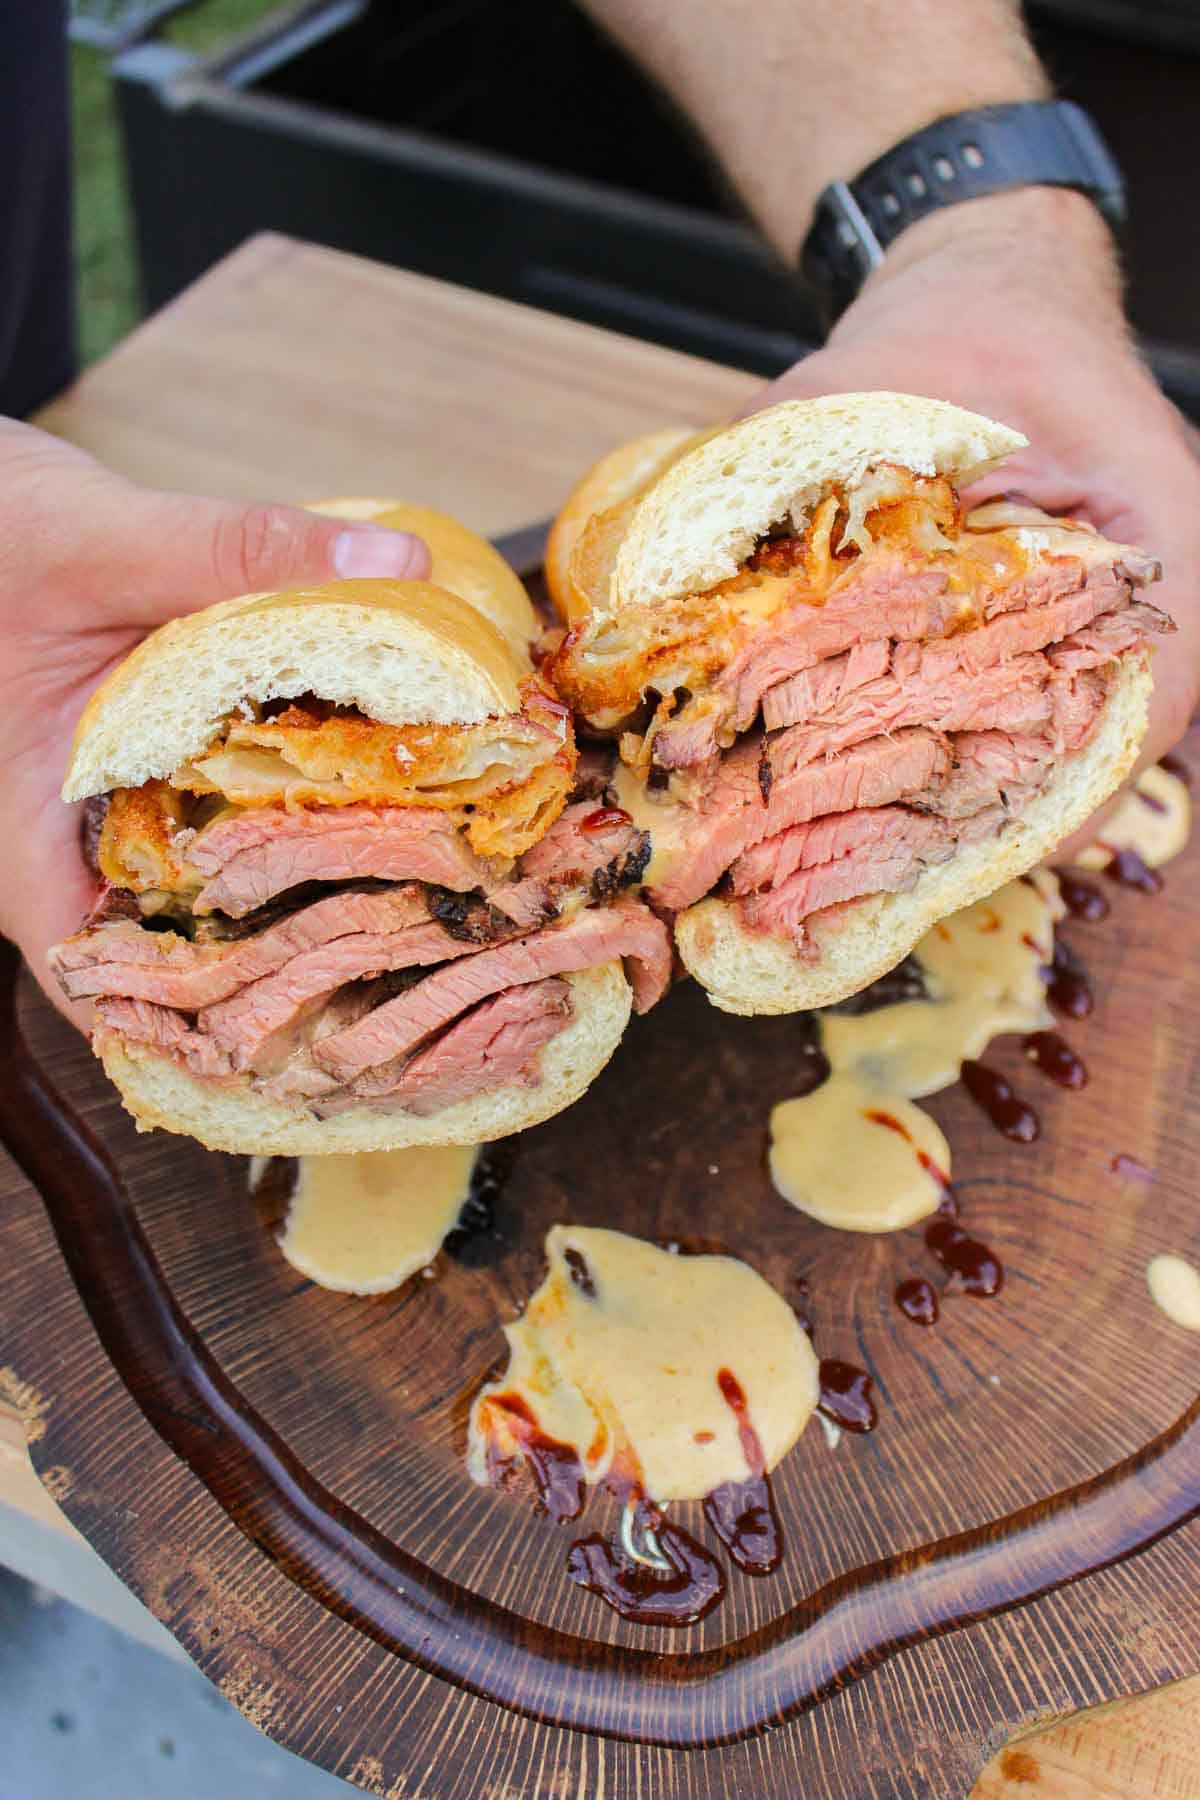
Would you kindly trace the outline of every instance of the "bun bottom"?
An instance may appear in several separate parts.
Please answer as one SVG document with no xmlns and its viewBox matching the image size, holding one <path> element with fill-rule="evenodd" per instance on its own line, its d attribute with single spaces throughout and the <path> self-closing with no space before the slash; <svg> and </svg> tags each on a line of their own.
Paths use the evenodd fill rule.
<svg viewBox="0 0 1200 1800">
<path fill-rule="evenodd" d="M 195 1077 L 171 1059 L 140 1046 L 110 1040 L 98 1054 L 140 1131 L 160 1129 L 194 1137 L 212 1150 L 251 1155 L 304 1155 L 391 1150 L 416 1145 L 469 1144 L 493 1140 L 538 1124 L 577 1100 L 615 1052 L 631 1013 L 632 993 L 618 962 L 568 974 L 575 1017 L 542 1051 L 540 1085 L 529 1087 L 514 1083 L 458 1102 L 426 1118 L 364 1106 L 321 1121 L 242 1086 Z"/>
<path fill-rule="evenodd" d="M 837 925 L 810 934 L 819 957 L 807 962 L 791 941 L 746 929 L 732 903 L 709 898 L 684 911 L 676 921 L 676 943 L 683 962 L 719 1009 L 742 1015 L 791 1013 L 831 1005 L 858 992 L 896 965 L 939 920 L 988 896 L 1053 853 L 1118 787 L 1133 768 L 1146 729 L 1152 684 L 1149 651 L 1125 657 L 1112 680 L 1100 722 L 1089 744 L 1061 764 L 1041 791 L 996 839 L 960 850 L 949 862 L 922 875 L 911 893 L 869 896 L 841 914 Z"/>
</svg>

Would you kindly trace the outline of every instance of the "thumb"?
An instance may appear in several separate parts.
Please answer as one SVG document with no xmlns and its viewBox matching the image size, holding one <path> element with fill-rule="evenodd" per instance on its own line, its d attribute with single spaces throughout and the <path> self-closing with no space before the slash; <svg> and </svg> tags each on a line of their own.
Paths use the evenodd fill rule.
<svg viewBox="0 0 1200 1800">
<path fill-rule="evenodd" d="M 271 503 L 241 504 L 133 488 L 134 502 L 90 542 L 90 588 L 105 595 L 111 623 L 145 628 L 195 608 L 235 596 L 344 579 L 376 578 L 425 579 L 432 565 L 428 549 L 420 537 L 362 522 L 330 518 L 295 507 Z"/>
</svg>

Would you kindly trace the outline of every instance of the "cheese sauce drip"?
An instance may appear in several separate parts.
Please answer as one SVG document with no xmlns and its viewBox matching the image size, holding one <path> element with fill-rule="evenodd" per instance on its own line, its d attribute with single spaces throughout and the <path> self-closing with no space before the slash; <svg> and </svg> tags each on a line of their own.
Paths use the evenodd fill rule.
<svg viewBox="0 0 1200 1800">
<path fill-rule="evenodd" d="M 1153 1257 L 1147 1267 L 1147 1283 L 1153 1301 L 1174 1324 L 1189 1330 L 1200 1331 L 1200 1270 L 1177 1256 L 1164 1254 Z"/>
<path fill-rule="evenodd" d="M 1157 764 L 1144 770 L 1122 796 L 1096 839 L 1077 859 L 1080 866 L 1094 870 L 1107 870 L 1117 855 L 1132 852 L 1148 869 L 1156 869 L 1177 856 L 1187 844 L 1191 826 L 1191 802 L 1187 785 L 1179 776 Z"/>
<path fill-rule="evenodd" d="M 477 1149 L 472 1146 L 416 1146 L 394 1151 L 299 1158 L 298 1176 L 279 1241 L 284 1257 L 299 1271 L 326 1288 L 363 1295 L 382 1293 L 398 1287 L 434 1260 L 446 1236 L 454 1227 L 469 1193 Z"/>
<path fill-rule="evenodd" d="M 770 1173 L 785 1200 L 823 1223 L 848 1230 L 889 1232 L 936 1213 L 951 1178 L 951 1149 L 934 1121 L 910 1102 L 954 1084 L 964 1061 L 978 1059 L 994 1035 L 1044 1031 L 1050 1023 L 1044 972 L 1054 956 L 1054 924 L 1065 914 L 1056 876 L 1041 870 L 935 925 L 913 953 L 924 974 L 927 998 L 900 1002 L 854 1016 L 829 1010 L 820 1014 L 822 1047 L 830 1067 L 829 1079 L 810 1094 L 780 1103 L 771 1113 Z"/>
<path fill-rule="evenodd" d="M 701 1498 L 770 1471 L 793 1446 L 818 1403 L 818 1364 L 808 1337 L 787 1303 L 750 1267 L 730 1257 L 676 1255 L 614 1230 L 555 1226 L 545 1240 L 549 1272 L 518 1321 L 505 1328 L 510 1360 L 502 1378 L 482 1389 L 471 1412 L 467 1468 L 478 1483 L 491 1484 L 526 1454 L 532 1430 L 574 1462 L 577 1478 L 589 1487 L 607 1480 L 627 1494 L 632 1488 L 655 1503 Z"/>
</svg>

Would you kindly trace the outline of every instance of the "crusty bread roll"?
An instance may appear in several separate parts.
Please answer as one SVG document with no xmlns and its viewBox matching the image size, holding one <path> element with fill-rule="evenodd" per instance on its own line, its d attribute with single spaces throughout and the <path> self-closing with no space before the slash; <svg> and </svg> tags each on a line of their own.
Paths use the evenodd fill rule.
<svg viewBox="0 0 1200 1800">
<path fill-rule="evenodd" d="M 472 723 L 519 708 L 518 682 L 528 669 L 489 619 L 432 583 L 356 580 L 283 593 L 242 596 L 175 619 L 154 632 L 111 674 L 89 702 L 75 732 L 62 794 L 67 802 L 169 775 L 210 743 L 218 724 L 246 699 L 261 703 L 306 692 L 358 709 L 383 724 Z"/>
<path fill-rule="evenodd" d="M 177 1064 L 138 1045 L 108 1040 L 100 1052 L 103 1065 L 141 1131 L 160 1129 L 194 1137 L 210 1149 L 248 1155 L 308 1155 L 397 1149 L 419 1144 L 486 1143 L 536 1125 L 574 1104 L 612 1057 L 630 1017 L 631 991 L 619 964 L 609 963 L 567 975 L 574 1011 L 570 1024 L 542 1050 L 540 1084 L 512 1083 L 459 1102 L 427 1117 L 367 1106 L 321 1120 L 306 1116 L 245 1086 L 198 1079 Z"/>
<path fill-rule="evenodd" d="M 577 483 L 558 512 L 548 538 L 544 558 L 544 575 L 552 602 L 565 622 L 574 623 L 587 604 L 570 580 L 570 563 L 577 541 L 592 517 L 640 495 L 671 463 L 706 436 L 681 428 L 666 428 L 631 440 L 603 456 Z"/>
<path fill-rule="evenodd" d="M 849 493 L 882 464 L 966 486 L 1027 442 L 1019 432 L 945 402 L 906 394 L 860 393 L 783 403 L 681 445 L 676 433 L 653 434 L 611 453 L 576 485 L 553 529 L 555 602 L 574 631 L 553 673 L 587 718 L 584 694 L 594 697 L 593 725 L 611 733 L 640 698 L 680 687 L 696 695 L 713 673 L 712 647 L 693 657 L 682 634 L 703 616 L 704 597 L 738 575 L 756 547 L 775 532 L 804 533 L 823 497 Z M 710 896 L 678 913 L 674 930 L 681 959 L 719 1007 L 735 1013 L 784 1013 L 833 1003 L 859 990 L 902 959 L 935 921 L 991 893 L 1047 856 L 1114 792 L 1133 766 L 1146 725 L 1152 684 L 1149 654 L 1144 649 L 1125 654 L 1110 685 L 1099 724 L 1083 750 L 1062 760 L 1030 803 L 994 840 L 957 849 L 949 862 L 925 870 L 909 893 L 874 895 L 847 903 L 799 939 L 745 927 L 736 902 Z M 993 503 L 988 527 L 1010 529 L 1022 552 L 1035 559 L 1073 554 L 1083 529 L 1067 534 L 1037 509 Z M 1095 558 L 1151 559 L 1091 535 Z M 638 820 L 653 833 L 653 805 Z M 640 672 L 641 694 L 622 669 Z M 755 617 L 742 613 L 738 630 Z"/>
<path fill-rule="evenodd" d="M 608 603 L 614 611 L 648 608 L 688 593 L 700 593 L 733 576 L 761 537 L 782 520 L 802 526 L 831 482 L 852 488 L 872 466 L 893 462 L 919 475 L 945 474 L 964 486 L 1027 442 L 1020 433 L 945 402 L 905 394 L 865 393 L 781 403 L 710 436 L 675 462 L 645 493 L 620 544 Z"/>
<path fill-rule="evenodd" d="M 1077 755 L 1066 760 L 1048 786 L 1013 821 L 999 840 L 961 848 L 947 864 L 926 870 L 910 893 L 873 895 L 854 902 L 835 926 L 816 929 L 813 935 L 820 959 L 807 963 L 793 943 L 744 928 L 731 904 L 711 897 L 686 910 L 676 922 L 676 944 L 684 964 L 706 990 L 713 1004 L 735 1014 L 781 1014 L 832 1005 L 869 985 L 907 956 L 935 923 L 993 893 L 1052 854 L 1109 797 L 1132 770 L 1146 729 L 1152 684 L 1147 653 L 1122 664 L 1094 737 Z"/>
<path fill-rule="evenodd" d="M 369 522 L 421 536 L 432 555 L 430 582 L 461 597 L 492 622 L 524 661 L 540 627 L 532 605 L 520 579 L 491 544 L 450 515 L 420 504 L 376 497 L 326 499 L 308 503 L 308 509 L 324 515 Z"/>
<path fill-rule="evenodd" d="M 68 801 L 161 783 L 191 763 L 244 703 L 310 696 L 355 708 L 379 725 L 474 725 L 529 707 L 542 728 L 561 726 L 564 744 L 571 740 L 563 708 L 547 711 L 524 646 L 519 652 L 481 607 L 432 583 L 358 580 L 282 594 L 245 596 L 178 619 L 152 634 L 107 680 L 89 703 L 77 729 L 63 792 Z M 248 1074 L 197 1075 L 183 1062 L 107 1026 L 95 1033 L 95 1048 L 140 1130 L 158 1128 L 193 1136 L 214 1150 L 264 1155 L 392 1149 L 414 1144 L 483 1142 L 538 1123 L 576 1100 L 611 1056 L 629 1019 L 633 995 L 619 960 L 566 973 L 571 998 L 567 1023 L 540 1050 L 534 1079 L 526 1073 L 428 1114 L 409 1113 L 375 1100 L 322 1118 L 253 1087 Z M 466 532 L 445 520 L 434 556 L 446 566 L 446 543 L 473 567 L 481 600 L 490 565 Z M 406 523 L 424 532 L 441 516 L 406 508 Z M 497 558 L 495 594 L 516 579 Z M 148 942 L 166 952 L 175 935 L 147 933 Z M 483 862 L 500 880 L 504 862 Z"/>
</svg>

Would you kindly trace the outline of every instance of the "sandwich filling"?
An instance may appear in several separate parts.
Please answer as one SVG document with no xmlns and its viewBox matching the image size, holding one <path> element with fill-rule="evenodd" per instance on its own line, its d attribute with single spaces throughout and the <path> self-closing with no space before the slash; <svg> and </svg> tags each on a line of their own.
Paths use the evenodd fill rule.
<svg viewBox="0 0 1200 1800">
<path fill-rule="evenodd" d="M 321 1117 L 356 1107 L 389 1107 L 423 1116 L 504 1085 L 539 1083 L 542 1052 L 575 1016 L 571 974 L 617 961 L 625 962 L 639 1011 L 653 1004 L 670 980 L 670 949 L 664 926 L 623 892 L 640 879 L 650 850 L 643 833 L 587 779 L 580 783 L 570 717 L 548 689 L 534 678 L 523 684 L 521 713 L 472 725 L 385 726 L 306 696 L 265 710 L 248 702 L 171 779 L 115 791 L 100 802 L 94 856 L 105 887 L 84 929 L 51 952 L 52 967 L 70 999 L 94 999 L 98 1051 L 110 1037 L 172 1059 L 198 1078 L 244 1083 L 275 1100 Z"/>
<path fill-rule="evenodd" d="M 745 927 L 806 945 L 813 918 L 871 894 L 904 892 L 961 846 L 998 837 L 1063 763 L 1090 742 L 1121 663 L 1172 622 L 1135 594 L 1160 574 L 1152 558 L 1099 537 L 1090 527 L 1000 500 L 964 516 L 951 482 L 882 464 L 853 491 L 830 490 L 807 520 L 782 522 L 730 581 L 653 608 L 607 611 L 605 546 L 620 540 L 612 518 L 580 541 L 571 573 L 577 585 L 593 583 L 588 622 L 569 633 L 550 664 L 557 686 L 593 726 L 620 737 L 619 802 L 652 836 L 646 884 L 658 909 L 674 913 L 715 892 L 735 905 Z"/>
</svg>

